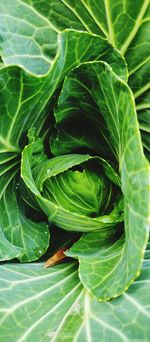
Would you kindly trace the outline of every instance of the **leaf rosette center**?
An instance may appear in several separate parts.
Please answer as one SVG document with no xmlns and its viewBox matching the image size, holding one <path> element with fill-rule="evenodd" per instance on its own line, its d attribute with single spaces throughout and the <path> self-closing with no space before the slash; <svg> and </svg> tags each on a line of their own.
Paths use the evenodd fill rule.
<svg viewBox="0 0 150 342">
<path fill-rule="evenodd" d="M 59 206 L 67 210 L 91 217 L 96 217 L 105 213 L 109 208 L 112 195 L 112 183 L 105 175 L 101 174 L 100 170 L 95 162 L 86 162 L 81 165 L 65 171 L 52 177 L 50 177 L 44 182 L 43 186 L 43 190 L 42 195 L 54 202 Z M 50 169 L 47 169 L 48 174 Z"/>
</svg>

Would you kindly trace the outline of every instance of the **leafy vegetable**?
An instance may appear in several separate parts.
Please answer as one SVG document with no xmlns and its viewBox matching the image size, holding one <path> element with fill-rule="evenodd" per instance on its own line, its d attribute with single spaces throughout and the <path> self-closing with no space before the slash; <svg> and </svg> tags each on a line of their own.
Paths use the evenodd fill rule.
<svg viewBox="0 0 150 342">
<path fill-rule="evenodd" d="M 0 267 L 1 287 L 1 298 L 0 302 L 1 312 L 1 332 L 4 342 L 13 337 L 17 341 L 33 341 L 36 339 L 40 341 L 61 341 L 64 337 L 70 341 L 74 339 L 77 341 L 87 341 L 89 338 L 95 341 L 100 340 L 105 341 L 109 340 L 114 341 L 142 341 L 148 341 L 150 332 L 149 320 L 150 314 L 147 302 L 149 295 L 150 262 L 149 257 L 149 252 L 147 249 L 147 258 L 144 262 L 141 275 L 123 295 L 109 302 L 100 303 L 89 295 L 83 288 L 78 277 L 77 265 L 74 263 L 61 264 L 47 269 L 43 269 L 43 264 L 39 263 L 27 264 L 15 264 L 3 265 Z"/>
<path fill-rule="evenodd" d="M 7 341 L 13 335 L 15 341 L 51 340 L 58 341 L 64 339 L 73 340 L 114 341 L 149 341 L 149 297 L 148 293 L 149 273 L 149 259 L 144 260 L 142 273 L 138 279 L 144 258 L 150 258 L 148 249 L 150 201 L 149 190 L 149 148 L 150 144 L 149 131 L 149 20 L 149 1 L 114 1 L 76 0 L 38 1 L 14 0 L 13 7 L 10 0 L 0 0 L 0 7 L 0 100 L 1 117 L 0 134 L 0 261 L 6 261 L 17 258 L 19 261 L 0 266 L 2 299 L 0 309 L 2 313 L 1 334 L 3 341 Z M 59 250 L 80 263 L 69 262 L 44 270 L 42 262 L 22 265 L 18 262 L 29 262 L 42 258 L 44 262 L 55 253 L 59 255 Z M 12 286 L 15 295 L 11 297 Z M 110 302 L 105 301 L 117 297 Z M 100 304 L 97 300 L 106 302 Z"/>
</svg>

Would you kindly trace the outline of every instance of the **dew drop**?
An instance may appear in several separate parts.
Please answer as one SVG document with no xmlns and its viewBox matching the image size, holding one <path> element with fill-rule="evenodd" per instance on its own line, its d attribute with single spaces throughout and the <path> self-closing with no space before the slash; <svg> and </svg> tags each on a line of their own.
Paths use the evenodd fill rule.
<svg viewBox="0 0 150 342">
<path fill-rule="evenodd" d="M 103 222 L 105 223 L 110 222 L 110 219 L 108 218 L 103 218 Z"/>
<path fill-rule="evenodd" d="M 47 170 L 47 174 L 50 174 L 52 170 L 53 169 L 49 168 Z"/>
<path fill-rule="evenodd" d="M 16 188 L 17 191 L 19 188 L 19 183 L 17 183 L 15 188 Z"/>
<path fill-rule="evenodd" d="M 38 257 L 40 257 L 43 253 L 42 249 L 40 249 L 36 248 L 34 251 L 35 255 Z"/>
</svg>

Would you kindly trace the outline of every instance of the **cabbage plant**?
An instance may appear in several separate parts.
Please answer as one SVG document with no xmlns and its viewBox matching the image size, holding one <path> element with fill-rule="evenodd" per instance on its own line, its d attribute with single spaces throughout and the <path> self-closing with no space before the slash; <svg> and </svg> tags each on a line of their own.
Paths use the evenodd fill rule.
<svg viewBox="0 0 150 342">
<path fill-rule="evenodd" d="M 149 1 L 117 1 L 74 0 L 41 1 L 14 0 L 13 5 L 10 0 L 0 0 L 0 63 L 0 106 L 1 110 L 0 141 L 0 262 L 0 286 L 1 290 L 0 309 L 0 333 L 4 342 L 11 338 L 15 341 L 97 341 L 148 341 L 150 333 L 149 325 L 150 311 L 149 281 L 150 277 L 149 244 L 149 215 L 150 211 L 149 180 L 150 175 L 149 160 L 149 53 L 148 45 L 149 37 Z M 56 264 L 44 269 L 45 262 L 56 255 Z M 63 262 L 58 264 L 57 255 L 63 250 Z"/>
</svg>

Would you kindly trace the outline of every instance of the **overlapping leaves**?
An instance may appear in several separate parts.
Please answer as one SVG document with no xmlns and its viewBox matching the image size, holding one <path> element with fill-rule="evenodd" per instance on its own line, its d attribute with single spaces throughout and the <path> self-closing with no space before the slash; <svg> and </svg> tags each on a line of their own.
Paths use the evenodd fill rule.
<svg viewBox="0 0 150 342">
<path fill-rule="evenodd" d="M 64 127 L 66 121 L 75 119 L 78 126 L 78 118 L 84 118 L 85 122 L 89 120 L 95 125 L 101 128 L 101 119 L 105 124 L 105 137 L 118 161 L 118 168 L 121 174 L 121 184 L 124 200 L 125 238 L 122 237 L 116 241 L 108 234 L 107 228 L 103 238 L 102 233 L 85 235 L 77 243 L 77 252 L 75 246 L 67 255 L 79 258 L 80 262 L 79 272 L 84 285 L 97 297 L 101 299 L 108 299 L 121 293 L 131 284 L 139 272 L 149 232 L 148 228 L 149 220 L 149 194 L 147 190 L 149 186 L 149 166 L 143 154 L 132 93 L 125 83 L 115 75 L 109 66 L 103 62 L 85 63 L 72 71 L 65 80 L 58 103 L 59 103 L 55 115 L 56 121 L 61 131 L 61 124 Z M 52 200 L 45 199 L 40 195 L 39 191 L 43 189 L 43 183 L 49 177 L 55 177 L 58 173 L 62 173 L 62 179 L 65 170 L 88 159 L 88 156 L 71 154 L 67 156 L 57 157 L 48 161 L 41 160 L 41 166 L 38 160 L 39 168 L 35 169 L 37 176 L 34 180 L 34 172 L 32 169 L 32 158 L 34 161 L 34 145 L 30 144 L 23 152 L 22 171 L 22 177 L 26 184 L 35 195 L 41 207 L 46 213 L 50 220 L 60 227 L 65 229 L 79 231 L 85 231 L 103 228 L 101 224 L 103 217 L 99 217 L 92 219 L 86 217 L 77 215 L 74 210 L 70 211 L 63 208 L 63 202 L 59 202 L 54 204 Z M 108 221 L 104 228 L 118 222 L 118 218 L 114 214 L 114 223 L 110 216 L 110 221 L 108 215 Z M 94 246 L 92 253 L 88 254 L 88 246 L 93 240 L 97 242 Z M 51 184 L 53 196 L 56 197 L 53 187 Z M 57 138 L 58 149 L 61 143 Z"/>
<path fill-rule="evenodd" d="M 118 52 L 114 50 L 114 56 L 112 48 L 105 39 L 85 33 L 71 30 L 68 30 L 60 35 L 59 48 L 56 58 L 54 60 L 52 69 L 48 74 L 42 77 L 38 77 L 28 73 L 17 66 L 13 66 L 5 67 L 0 70 L 1 76 L 1 117 L 0 138 L 1 144 L 0 148 L 1 156 L 1 174 L 0 183 L 1 183 L 0 190 L 3 204 L 5 193 L 10 182 L 16 176 L 15 184 L 18 188 L 19 177 L 18 179 L 20 154 L 22 148 L 27 141 L 27 130 L 33 126 L 37 127 L 37 131 L 44 139 L 51 128 L 48 117 L 49 114 L 47 106 L 57 88 L 61 83 L 64 77 L 72 68 L 80 63 L 91 59 L 95 59 L 103 54 L 103 58 L 110 59 L 110 63 L 112 63 L 112 67 L 116 70 L 118 61 L 120 66 L 119 73 L 124 78 L 126 78 L 126 68 L 124 62 Z M 45 229 L 43 229 L 43 243 L 45 240 L 45 247 L 41 248 L 39 243 L 39 253 L 37 253 L 37 245 L 34 246 L 35 254 L 34 258 L 37 259 L 42 250 L 42 255 L 47 247 L 47 243 L 45 239 Z M 7 220 L 3 220 L 1 228 L 3 236 L 6 239 L 5 233 L 10 225 Z M 16 247 L 21 245 L 16 245 L 16 240 L 13 239 L 12 234 L 6 234 L 9 241 L 13 243 Z M 18 213 L 17 200 L 14 200 L 14 206 L 12 214 Z M 27 238 L 23 248 L 31 250 L 30 243 Z M 15 229 L 16 221 L 11 219 L 11 229 Z M 21 235 L 24 230 L 24 226 L 20 221 L 19 226 Z M 5 207 L 4 211 L 7 211 L 7 204 L 5 200 Z M 34 222 L 30 221 L 34 232 Z M 8 260 L 12 257 L 5 253 Z M 14 183 L 11 183 L 10 187 L 15 187 Z M 42 237 L 40 232 L 39 242 Z M 71 50 L 67 48 L 72 46 Z M 31 212 L 30 217 L 34 215 Z M 16 256 L 19 256 L 17 251 Z"/>
<path fill-rule="evenodd" d="M 16 257 L 21 261 L 32 261 L 44 254 L 49 244 L 49 230 L 47 216 L 52 221 L 52 216 L 30 192 L 20 180 L 20 162 L 22 150 L 27 143 L 27 130 L 35 126 L 36 133 L 42 140 L 49 158 L 53 155 L 73 153 L 99 155 L 109 161 L 121 176 L 122 191 L 124 195 L 125 233 L 122 224 L 108 228 L 114 234 L 103 234 L 99 231 L 86 234 L 66 253 L 80 260 L 79 275 L 85 287 L 98 298 L 107 299 L 122 293 L 139 273 L 147 241 L 149 225 L 148 164 L 144 158 L 135 109 L 136 105 L 145 155 L 149 158 L 149 37 L 149 0 L 130 1 L 60 0 L 52 1 L 14 0 L 13 5 L 11 0 L 0 0 L 0 90 L 1 94 L 0 111 L 0 212 L 0 260 L 8 260 Z M 2 314 L 1 332 L 4 341 L 8 341 L 13 334 L 15 340 L 24 341 L 43 340 L 61 341 L 65 335 L 70 342 L 74 338 L 78 341 L 91 339 L 96 342 L 99 335 L 102 341 L 121 341 L 142 340 L 147 342 L 149 337 L 148 310 L 149 261 L 145 260 L 141 277 L 129 289 L 127 293 L 109 303 L 99 303 L 87 295 L 77 277 L 77 266 L 71 264 L 59 266 L 48 271 L 43 269 L 41 264 L 25 265 L 13 264 L 1 266 L 2 301 L 0 305 Z M 35 142 L 24 149 L 23 155 L 29 163 L 24 166 L 22 175 L 30 189 L 32 181 L 31 150 Z M 59 236 L 55 248 L 75 242 L 79 238 L 60 229 L 61 233 L 52 235 L 52 251 L 54 238 Z M 128 68 L 128 83 L 134 94 L 121 79 L 127 82 L 127 72 L 126 63 Z M 55 113 L 56 126 L 52 133 L 54 109 Z M 66 78 L 59 99 L 58 98 L 64 78 Z M 69 213 L 70 227 L 74 220 Z M 110 44 L 120 50 L 124 58 Z M 47 143 L 50 136 L 50 149 Z M 37 196 L 36 183 L 34 190 Z M 54 226 L 51 231 L 57 231 Z"/>
<path fill-rule="evenodd" d="M 1 47 L 1 53 L 4 63 L 8 64 L 18 64 L 38 75 L 47 73 L 51 66 L 57 50 L 57 36 L 63 29 L 70 28 L 84 31 L 106 37 L 111 44 L 118 48 L 125 57 L 128 66 L 129 74 L 129 84 L 134 93 L 139 117 L 143 116 L 142 110 L 146 110 L 150 106 L 149 87 L 149 71 L 150 67 L 149 50 L 149 9 L 149 0 L 139 0 L 135 3 L 130 1 L 125 2 L 121 0 L 117 1 L 99 0 L 100 1 L 91 0 L 73 1 L 67 0 L 47 1 L 25 1 L 15 0 L 13 7 L 10 0 L 1 0 L 0 5 L 0 17 L 1 27 L 0 31 Z M 145 149 L 147 154 L 149 149 L 149 136 L 146 129 L 142 135 Z"/>
<path fill-rule="evenodd" d="M 6 342 L 13 336 L 14 341 L 34 341 L 36 338 L 39 341 L 61 341 L 65 337 L 70 342 L 74 339 L 77 341 L 86 341 L 89 339 L 96 341 L 100 340 L 104 342 L 108 340 L 115 342 L 130 341 L 148 341 L 150 332 L 149 323 L 150 314 L 149 307 L 147 300 L 149 296 L 149 287 L 150 269 L 149 250 L 147 250 L 145 260 L 142 267 L 142 273 L 126 293 L 110 302 L 101 303 L 89 296 L 80 282 L 77 273 L 77 265 L 71 262 L 62 265 L 58 265 L 49 269 L 43 269 L 43 264 L 39 263 L 22 265 L 16 264 L 5 265 L 0 266 L 0 276 L 1 280 L 0 285 L 1 293 L 0 308 L 1 336 L 3 336 L 3 341 Z"/>
</svg>

